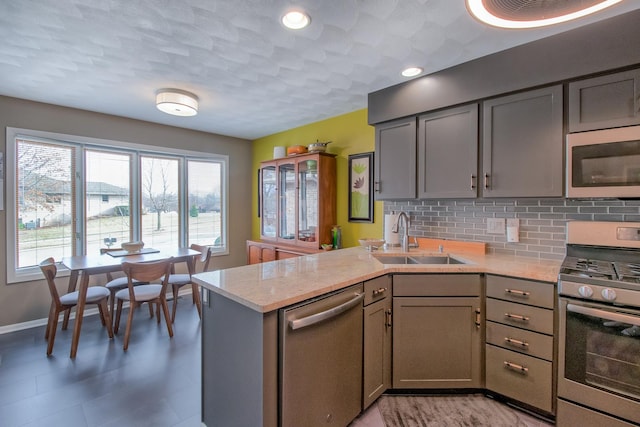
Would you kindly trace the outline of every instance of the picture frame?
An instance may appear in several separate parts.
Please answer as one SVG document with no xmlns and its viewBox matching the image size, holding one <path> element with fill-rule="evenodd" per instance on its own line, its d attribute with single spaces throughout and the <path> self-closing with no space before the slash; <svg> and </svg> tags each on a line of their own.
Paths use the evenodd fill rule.
<svg viewBox="0 0 640 427">
<path fill-rule="evenodd" d="M 374 223 L 374 198 L 372 193 L 374 174 L 374 152 L 368 152 L 348 156 L 348 181 L 349 185 L 348 194 L 348 222 L 361 222 Z"/>
</svg>

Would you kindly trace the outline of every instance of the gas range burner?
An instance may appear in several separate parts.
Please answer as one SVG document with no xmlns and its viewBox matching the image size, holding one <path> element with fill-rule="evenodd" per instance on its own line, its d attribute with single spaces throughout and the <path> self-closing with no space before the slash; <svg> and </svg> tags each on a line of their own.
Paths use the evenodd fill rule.
<svg viewBox="0 0 640 427">
<path fill-rule="evenodd" d="M 610 262 L 606 261 L 584 258 L 566 257 L 562 265 L 562 271 L 564 274 L 568 274 L 575 277 L 583 277 L 609 279 L 613 279 L 615 276 L 615 272 Z"/>
</svg>

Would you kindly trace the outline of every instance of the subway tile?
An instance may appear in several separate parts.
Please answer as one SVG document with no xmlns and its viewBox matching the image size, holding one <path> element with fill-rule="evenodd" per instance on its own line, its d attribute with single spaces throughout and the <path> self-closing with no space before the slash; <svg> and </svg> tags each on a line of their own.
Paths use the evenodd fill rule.
<svg viewBox="0 0 640 427">
<path fill-rule="evenodd" d="M 619 215 L 605 214 L 594 214 L 594 220 L 597 221 L 622 221 L 624 220 L 624 216 L 620 214 Z"/>
<path fill-rule="evenodd" d="M 607 213 L 608 209 L 607 207 L 602 206 L 600 207 L 580 207 L 579 209 L 579 213 Z"/>
<path fill-rule="evenodd" d="M 609 213 L 614 214 L 622 213 L 623 214 L 640 214 L 640 209 L 637 207 L 629 206 L 619 207 L 615 207 L 615 206 L 609 208 Z"/>
</svg>

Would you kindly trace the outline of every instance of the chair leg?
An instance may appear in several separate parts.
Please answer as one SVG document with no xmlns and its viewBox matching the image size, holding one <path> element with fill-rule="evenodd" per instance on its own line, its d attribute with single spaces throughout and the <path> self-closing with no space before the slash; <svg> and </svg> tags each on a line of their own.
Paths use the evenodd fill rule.
<svg viewBox="0 0 640 427">
<path fill-rule="evenodd" d="M 169 312 L 167 303 L 166 298 L 162 298 L 159 303 L 160 305 L 161 303 L 164 314 L 168 332 L 170 337 L 173 337 L 173 333 L 172 324 L 171 320 L 169 316 Z"/>
<path fill-rule="evenodd" d="M 107 303 L 106 299 L 104 299 L 98 304 L 99 312 L 100 310 L 100 315 L 103 321 L 103 326 L 106 326 L 108 332 L 109 338 L 113 339 L 113 331 L 111 319 L 110 315 L 109 315 Z"/>
<path fill-rule="evenodd" d="M 103 308 L 102 303 L 98 303 L 97 306 L 98 306 L 99 314 L 100 319 L 103 326 L 106 326 L 104 312 Z"/>
<path fill-rule="evenodd" d="M 114 325 L 114 333 L 118 333 L 121 315 L 121 313 L 123 305 L 123 300 L 118 300 L 117 306 L 117 310 Z M 133 310 L 133 305 L 131 305 L 130 310 Z"/>
<path fill-rule="evenodd" d="M 123 350 L 126 351 L 128 348 L 129 341 L 131 332 L 131 328 L 135 309 L 135 302 L 131 301 L 130 304 L 130 309 L 127 321 L 124 340 Z"/>
<path fill-rule="evenodd" d="M 150 318 L 153 318 L 154 316 L 153 304 L 149 303 L 148 306 L 149 310 Z"/>
<path fill-rule="evenodd" d="M 70 317 L 70 314 L 71 310 L 66 310 L 64 313 L 63 323 L 62 328 L 62 330 L 67 330 Z"/>
<path fill-rule="evenodd" d="M 173 301 L 172 306 L 172 315 L 171 317 L 172 323 L 175 322 L 176 312 L 178 301 L 179 286 L 174 284 L 173 286 L 172 284 Z"/>
<path fill-rule="evenodd" d="M 109 288 L 110 293 L 109 300 L 109 312 L 112 319 L 112 320 L 115 319 L 115 314 L 114 310 L 115 304 L 115 295 L 117 291 L 117 289 L 115 289 Z"/>
<path fill-rule="evenodd" d="M 156 310 L 157 324 L 160 324 L 161 317 L 160 314 L 160 302 L 156 303 Z M 153 303 L 150 303 L 150 307 L 152 304 Z"/>
<path fill-rule="evenodd" d="M 59 312 L 56 308 L 54 315 L 51 320 L 49 331 L 47 350 L 46 354 L 49 356 L 52 354 L 56 333 L 59 314 Z M 65 313 L 71 312 L 69 308 Z"/>
<path fill-rule="evenodd" d="M 49 335 L 50 331 L 50 327 L 55 310 L 56 310 L 55 304 L 52 300 L 52 302 L 49 313 L 48 319 L 47 326 L 45 330 L 45 340 L 48 340 Z"/>
<path fill-rule="evenodd" d="M 193 302 L 196 306 L 198 314 L 200 319 L 202 318 L 202 310 L 200 294 L 200 290 L 198 285 L 194 283 L 192 283 L 192 290 Z"/>
</svg>

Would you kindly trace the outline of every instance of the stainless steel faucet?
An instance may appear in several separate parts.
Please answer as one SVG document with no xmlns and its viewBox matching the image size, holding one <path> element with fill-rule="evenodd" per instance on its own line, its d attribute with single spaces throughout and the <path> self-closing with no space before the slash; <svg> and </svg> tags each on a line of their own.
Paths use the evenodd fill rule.
<svg viewBox="0 0 640 427">
<path fill-rule="evenodd" d="M 406 252 L 409 251 L 409 237 L 410 221 L 410 217 L 404 212 L 400 212 L 396 226 L 394 232 L 398 232 L 397 229 L 403 219 L 403 235 L 401 241 L 401 245 L 402 251 Z"/>
</svg>

